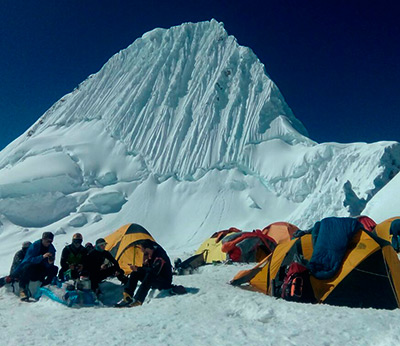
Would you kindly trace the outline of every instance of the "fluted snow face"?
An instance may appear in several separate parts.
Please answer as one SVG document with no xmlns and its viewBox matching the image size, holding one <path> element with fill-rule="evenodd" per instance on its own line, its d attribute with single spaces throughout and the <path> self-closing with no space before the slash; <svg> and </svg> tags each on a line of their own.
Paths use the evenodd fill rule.
<svg viewBox="0 0 400 346">
<path fill-rule="evenodd" d="M 34 129 L 36 134 L 43 128 L 54 125 L 67 125 L 83 120 L 101 119 L 107 129 L 114 138 L 121 140 L 134 155 L 141 155 L 154 173 L 162 176 L 174 175 L 184 179 L 191 179 L 214 167 L 222 168 L 227 165 L 243 161 L 243 151 L 246 144 L 260 142 L 270 137 L 270 124 L 277 116 L 283 116 L 294 126 L 287 139 L 292 142 L 305 140 L 299 133 L 306 134 L 304 127 L 293 115 L 274 83 L 265 74 L 264 67 L 250 49 L 239 46 L 234 37 L 228 36 L 222 25 L 213 20 L 196 24 L 187 24 L 167 30 L 155 29 L 134 42 L 131 46 L 112 57 L 100 71 L 86 80 L 72 93 L 66 96 L 42 117 L 43 124 Z"/>
</svg>

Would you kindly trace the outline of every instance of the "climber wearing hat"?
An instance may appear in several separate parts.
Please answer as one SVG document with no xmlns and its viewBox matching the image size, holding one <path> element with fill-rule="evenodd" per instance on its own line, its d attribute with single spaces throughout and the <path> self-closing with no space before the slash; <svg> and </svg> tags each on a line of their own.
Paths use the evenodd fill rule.
<svg viewBox="0 0 400 346">
<path fill-rule="evenodd" d="M 94 249 L 89 252 L 88 256 L 87 267 L 89 272 L 89 276 L 91 281 L 91 286 L 92 290 L 98 294 L 100 293 L 98 287 L 100 282 L 108 277 L 112 276 L 116 276 L 123 284 L 127 283 L 128 279 L 124 274 L 124 271 L 120 267 L 116 260 L 109 251 L 105 250 L 107 244 L 104 238 L 100 238 L 96 240 Z"/>
<path fill-rule="evenodd" d="M 16 280 L 15 276 L 12 275 L 16 268 L 17 268 L 24 258 L 27 251 L 32 242 L 26 241 L 22 243 L 22 248 L 15 253 L 11 267 L 9 276 L 0 277 L 0 287 L 4 286 L 5 284 L 14 282 Z"/>
<path fill-rule="evenodd" d="M 80 277 L 86 266 L 88 251 L 83 245 L 82 247 L 83 237 L 81 233 L 75 233 L 72 238 L 72 243 L 64 247 L 62 252 L 60 261 L 61 267 L 58 276 L 61 281 L 72 279 L 76 279 Z"/>
<path fill-rule="evenodd" d="M 11 267 L 10 272 L 10 277 L 13 277 L 13 275 L 12 275 L 15 270 L 23 260 L 26 254 L 29 247 L 32 243 L 30 241 L 26 241 L 22 243 L 22 248 L 15 253 Z"/>
</svg>

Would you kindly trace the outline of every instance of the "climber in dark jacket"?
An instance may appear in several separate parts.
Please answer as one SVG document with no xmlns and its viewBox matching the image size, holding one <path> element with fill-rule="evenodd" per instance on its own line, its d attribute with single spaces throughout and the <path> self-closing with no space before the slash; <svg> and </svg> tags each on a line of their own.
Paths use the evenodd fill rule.
<svg viewBox="0 0 400 346">
<path fill-rule="evenodd" d="M 28 286 L 30 281 L 41 281 L 43 286 L 51 283 L 54 277 L 57 275 L 58 267 L 54 265 L 56 250 L 52 244 L 54 237 L 53 233 L 49 232 L 45 232 L 42 234 L 42 238 L 30 245 L 23 260 L 13 273 L 16 278 L 19 279 L 20 295 L 21 300 L 26 301 L 29 299 L 29 295 Z"/>
<path fill-rule="evenodd" d="M 117 262 L 110 252 L 106 251 L 105 249 L 107 242 L 102 238 L 97 239 L 95 244 L 95 248 L 89 252 L 87 259 L 87 269 L 89 273 L 89 277 L 91 281 L 91 287 L 94 292 L 99 293 L 98 287 L 100 282 L 107 278 L 111 276 L 116 276 L 124 285 L 127 281 L 127 278 Z"/>
<path fill-rule="evenodd" d="M 63 280 L 75 279 L 79 278 L 84 271 L 86 266 L 88 251 L 86 248 L 81 245 L 83 241 L 82 234 L 78 233 L 73 235 L 72 242 L 70 245 L 68 245 L 63 249 L 60 262 L 61 266 L 58 276 L 60 280 L 65 281 Z"/>
<path fill-rule="evenodd" d="M 14 282 L 16 278 L 12 275 L 16 269 L 23 260 L 28 249 L 32 242 L 26 241 L 22 244 L 22 248 L 15 253 L 11 267 L 9 276 L 0 277 L 0 287 L 2 287 L 6 284 Z"/>
<path fill-rule="evenodd" d="M 22 248 L 15 253 L 11 267 L 10 271 L 10 275 L 11 277 L 14 275 L 12 275 L 15 270 L 23 260 L 26 254 L 29 247 L 32 243 L 30 241 L 26 241 L 22 243 Z"/>
<path fill-rule="evenodd" d="M 119 307 L 133 307 L 142 305 L 148 293 L 151 288 L 160 289 L 168 289 L 172 287 L 172 268 L 170 260 L 165 250 L 161 246 L 154 242 L 147 239 L 140 243 L 141 250 L 143 251 L 143 266 L 141 267 L 130 265 L 132 272 L 123 293 L 124 297 L 116 306 Z M 134 296 L 133 295 L 139 280 L 141 284 L 136 292 Z"/>
</svg>

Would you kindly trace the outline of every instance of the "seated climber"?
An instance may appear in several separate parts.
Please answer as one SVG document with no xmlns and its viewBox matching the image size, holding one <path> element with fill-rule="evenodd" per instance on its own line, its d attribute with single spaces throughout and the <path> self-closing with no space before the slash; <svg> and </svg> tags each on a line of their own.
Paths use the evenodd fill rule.
<svg viewBox="0 0 400 346">
<path fill-rule="evenodd" d="M 26 254 L 28 249 L 32 243 L 30 241 L 26 241 L 22 243 L 22 248 L 15 253 L 11 267 L 10 271 L 10 275 L 11 279 L 13 277 L 13 273 L 23 260 Z"/>
<path fill-rule="evenodd" d="M 83 238 L 82 234 L 78 233 L 74 233 L 72 240 L 72 243 L 68 245 L 63 249 L 60 262 L 61 266 L 58 276 L 61 281 L 72 279 L 74 280 L 80 277 L 83 272 L 86 265 L 88 250 L 82 246 Z"/>
<path fill-rule="evenodd" d="M 54 237 L 53 233 L 49 232 L 44 232 L 41 239 L 37 240 L 29 247 L 23 260 L 17 268 L 13 271 L 13 276 L 19 280 L 19 284 L 20 290 L 19 294 L 22 301 L 29 301 L 29 293 L 28 286 L 30 281 L 41 281 L 43 286 L 50 284 L 56 275 L 58 270 L 58 267 L 54 265 L 56 250 L 52 244 Z"/>
<path fill-rule="evenodd" d="M 0 278 L 0 287 L 2 287 L 6 284 L 14 282 L 15 278 L 12 274 L 22 261 L 23 260 L 28 249 L 31 244 L 31 242 L 30 241 L 26 241 L 22 243 L 22 248 L 15 253 L 11 267 L 9 275 Z"/>
<path fill-rule="evenodd" d="M 160 289 L 168 289 L 172 288 L 172 268 L 170 260 L 164 249 L 156 243 L 147 239 L 140 243 L 141 250 L 143 251 L 143 267 L 138 267 L 134 265 L 130 265 L 132 272 L 123 293 L 123 299 L 115 305 L 117 307 L 133 307 L 142 305 L 148 293 L 151 288 Z M 133 296 L 139 280 L 141 283 L 135 294 Z"/>
<path fill-rule="evenodd" d="M 99 283 L 108 277 L 115 276 L 124 284 L 128 281 L 127 277 L 124 275 L 124 271 L 120 268 L 119 264 L 111 254 L 111 253 L 105 250 L 106 244 L 106 240 L 102 238 L 96 239 L 95 247 L 89 253 L 87 259 L 87 269 L 89 273 L 89 277 L 91 281 L 91 287 L 94 292 L 98 294 L 100 293 L 99 287 Z"/>
<path fill-rule="evenodd" d="M 89 253 L 92 249 L 94 249 L 94 247 L 92 243 L 91 242 L 87 242 L 85 245 L 85 247 Z"/>
</svg>

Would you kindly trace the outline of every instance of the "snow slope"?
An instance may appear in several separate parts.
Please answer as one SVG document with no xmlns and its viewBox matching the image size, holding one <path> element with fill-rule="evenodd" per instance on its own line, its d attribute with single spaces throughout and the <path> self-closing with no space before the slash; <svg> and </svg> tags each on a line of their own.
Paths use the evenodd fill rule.
<svg viewBox="0 0 400 346">
<path fill-rule="evenodd" d="M 400 175 L 396 175 L 388 184 L 383 187 L 377 195 L 373 197 L 366 207 L 365 212 L 372 217 L 378 222 L 381 222 L 389 218 L 400 215 L 400 205 L 399 201 L 400 189 Z"/>
</svg>

